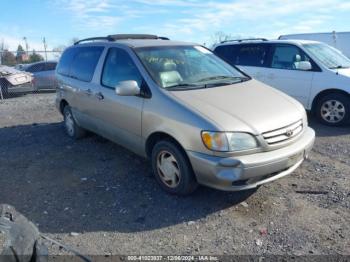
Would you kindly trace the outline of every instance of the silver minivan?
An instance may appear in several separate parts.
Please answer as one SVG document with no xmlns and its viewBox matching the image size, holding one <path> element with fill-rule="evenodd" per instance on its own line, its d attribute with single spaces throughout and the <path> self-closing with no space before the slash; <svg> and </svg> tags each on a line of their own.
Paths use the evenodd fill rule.
<svg viewBox="0 0 350 262">
<path fill-rule="evenodd" d="M 59 87 L 57 91 L 57 106 L 64 117 L 65 128 L 68 135 L 74 138 L 81 138 L 88 130 L 107 138 L 151 160 L 155 178 L 163 189 L 170 193 L 184 195 L 193 192 L 199 184 L 223 190 L 233 191 L 251 189 L 292 173 L 308 155 L 313 145 L 315 133 L 308 125 L 306 113 L 302 105 L 292 98 L 250 77 L 238 69 L 229 65 L 204 47 L 197 44 L 173 41 L 152 35 L 112 35 L 81 40 L 64 51 L 56 70 Z"/>
</svg>

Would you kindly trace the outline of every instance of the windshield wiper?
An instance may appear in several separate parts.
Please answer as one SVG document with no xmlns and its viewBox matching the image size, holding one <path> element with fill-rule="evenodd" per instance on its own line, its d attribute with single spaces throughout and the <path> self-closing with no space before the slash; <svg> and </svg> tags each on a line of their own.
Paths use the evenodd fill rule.
<svg viewBox="0 0 350 262">
<path fill-rule="evenodd" d="M 342 65 L 337 65 L 339 66 L 331 67 L 329 68 L 332 69 L 341 69 L 350 68 Z"/>
<path fill-rule="evenodd" d="M 201 82 L 214 80 L 229 79 L 238 79 L 236 78 L 240 79 L 241 77 L 226 76 L 224 75 L 217 75 L 219 76 L 215 76 L 203 78 L 197 81 L 197 82 Z"/>
<path fill-rule="evenodd" d="M 180 89 L 190 89 L 201 88 L 205 88 L 205 85 L 191 84 L 187 83 L 184 83 L 180 84 L 176 84 L 171 86 L 167 86 L 166 89 L 175 89 L 173 90 Z"/>
</svg>

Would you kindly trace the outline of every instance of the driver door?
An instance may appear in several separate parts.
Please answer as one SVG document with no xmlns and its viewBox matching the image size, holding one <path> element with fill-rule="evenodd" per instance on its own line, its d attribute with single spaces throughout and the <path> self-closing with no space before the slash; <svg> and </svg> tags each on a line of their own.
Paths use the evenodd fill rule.
<svg viewBox="0 0 350 262">
<path fill-rule="evenodd" d="M 141 122 L 143 103 L 144 99 L 140 96 L 120 96 L 116 94 L 115 88 L 120 81 L 135 80 L 141 88 L 143 80 L 139 71 L 128 52 L 122 48 L 112 48 L 108 49 L 101 75 L 101 83 L 100 90 L 101 98 L 98 105 L 95 109 L 98 118 L 100 122 L 99 130 L 102 135 L 119 144 L 133 151 L 139 151 L 142 143 L 141 134 Z"/>
</svg>

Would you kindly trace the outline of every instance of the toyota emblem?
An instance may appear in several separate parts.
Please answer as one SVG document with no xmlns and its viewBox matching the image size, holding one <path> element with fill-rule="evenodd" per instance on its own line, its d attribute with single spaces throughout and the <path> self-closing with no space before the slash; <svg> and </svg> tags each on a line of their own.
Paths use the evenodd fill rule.
<svg viewBox="0 0 350 262">
<path fill-rule="evenodd" d="M 286 133 L 285 133 L 287 137 L 291 137 L 293 134 L 293 130 L 287 130 Z"/>
</svg>

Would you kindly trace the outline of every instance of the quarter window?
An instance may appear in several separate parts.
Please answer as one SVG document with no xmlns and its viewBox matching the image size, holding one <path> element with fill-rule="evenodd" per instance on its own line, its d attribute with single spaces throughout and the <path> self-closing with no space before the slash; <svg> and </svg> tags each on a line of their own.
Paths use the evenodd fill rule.
<svg viewBox="0 0 350 262">
<path fill-rule="evenodd" d="M 295 46 L 291 45 L 277 45 L 274 49 L 272 56 L 271 67 L 274 68 L 280 69 L 295 70 L 299 70 L 299 66 L 300 62 L 307 61 L 311 63 L 310 59 L 302 50 Z"/>
<path fill-rule="evenodd" d="M 71 65 L 74 58 L 77 52 L 77 48 L 70 48 L 65 50 L 60 59 L 59 63 L 57 67 L 57 72 L 62 75 L 67 76 L 69 76 Z"/>
<path fill-rule="evenodd" d="M 93 47 L 82 47 L 78 48 L 77 54 L 75 56 L 72 63 L 71 68 L 69 75 L 71 77 L 82 81 L 89 82 L 91 81 L 97 64 L 101 54 L 103 50 L 103 47 L 95 46 Z"/>
<path fill-rule="evenodd" d="M 238 53 L 233 64 L 245 66 L 250 66 L 261 67 L 265 64 L 268 51 L 268 47 L 267 45 L 259 44 L 251 44 L 247 45 L 241 45 Z"/>
<path fill-rule="evenodd" d="M 117 48 L 111 48 L 108 53 L 106 58 L 101 80 L 102 84 L 107 87 L 114 88 L 118 85 L 119 82 L 133 80 L 137 82 L 141 87 L 142 81 L 142 77 L 139 71 L 129 54 L 124 50 Z"/>
</svg>

